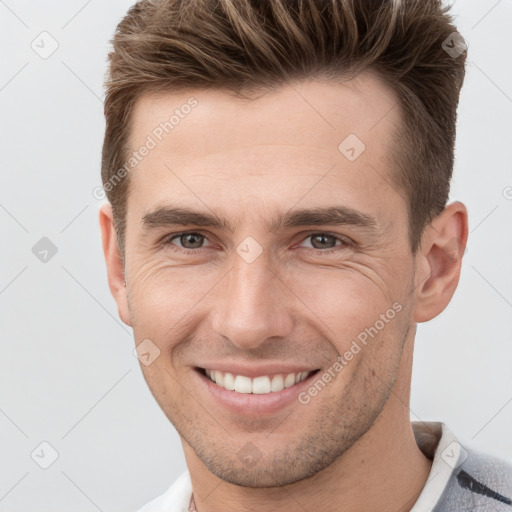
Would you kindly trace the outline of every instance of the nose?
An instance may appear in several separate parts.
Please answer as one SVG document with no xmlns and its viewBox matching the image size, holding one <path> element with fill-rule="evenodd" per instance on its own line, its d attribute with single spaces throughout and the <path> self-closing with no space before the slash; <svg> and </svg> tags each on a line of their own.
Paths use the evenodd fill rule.
<svg viewBox="0 0 512 512">
<path fill-rule="evenodd" d="M 233 267 L 219 285 L 215 300 L 215 304 L 212 321 L 212 326 L 215 332 L 240 348 L 249 349 L 254 349 L 258 347 L 268 339 L 277 336 L 288 337 L 293 330 L 293 320 L 290 307 L 293 294 L 277 275 L 277 271 L 269 267 L 267 259 L 264 253 L 250 264 L 235 254 Z"/>
</svg>

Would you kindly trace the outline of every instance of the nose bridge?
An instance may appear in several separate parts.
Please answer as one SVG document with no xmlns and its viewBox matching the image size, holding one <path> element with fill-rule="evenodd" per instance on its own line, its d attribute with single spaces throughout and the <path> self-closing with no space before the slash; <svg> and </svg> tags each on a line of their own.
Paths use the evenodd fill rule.
<svg viewBox="0 0 512 512">
<path fill-rule="evenodd" d="M 218 292 L 214 309 L 213 327 L 216 332 L 230 340 L 233 344 L 245 348 L 255 348 L 271 336 L 286 336 L 292 328 L 292 320 L 286 304 L 285 290 L 270 266 L 266 254 L 261 254 L 252 262 L 246 261 L 243 256 L 236 254 L 230 271 L 221 285 Z"/>
</svg>

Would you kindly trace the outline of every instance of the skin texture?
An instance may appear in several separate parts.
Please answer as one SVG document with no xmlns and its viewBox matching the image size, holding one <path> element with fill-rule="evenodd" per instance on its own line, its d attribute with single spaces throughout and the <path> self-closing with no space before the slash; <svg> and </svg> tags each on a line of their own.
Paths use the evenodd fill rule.
<svg viewBox="0 0 512 512">
<path fill-rule="evenodd" d="M 124 269 L 117 247 L 110 206 L 101 207 L 100 220 L 109 281 L 122 320 L 133 327 L 136 344 L 149 338 L 161 351 L 154 363 L 140 368 L 155 398 L 180 435 L 192 480 L 197 508 L 200 512 L 254 510 L 409 510 L 425 484 L 431 466 L 416 445 L 410 423 L 409 401 L 413 344 L 417 323 L 432 319 L 447 306 L 457 286 L 463 249 L 467 238 L 467 212 L 461 203 L 450 204 L 425 230 L 419 251 L 413 256 L 408 243 L 407 206 L 403 193 L 392 185 L 388 141 L 400 120 L 393 92 L 369 73 L 343 84 L 308 81 L 290 84 L 246 102 L 219 90 L 199 90 L 142 96 L 135 106 L 131 144 L 138 149 L 157 125 L 193 96 L 199 103 L 137 166 L 130 176 Z M 237 414 L 212 401 L 200 383 L 196 368 L 214 362 L 254 364 L 286 363 L 319 370 L 320 377 L 367 327 L 371 326 L 397 303 L 402 308 L 306 406 L 295 400 L 271 414 Z M 327 224 L 269 229 L 269 224 L 291 210 L 345 206 L 373 219 L 373 227 Z M 150 226 L 141 219 L 159 208 L 172 205 L 218 215 L 230 226 L 222 228 L 196 224 Z M 337 147 L 350 134 L 355 134 L 367 147 L 354 161 L 349 161 Z M 236 249 L 249 236 L 263 249 L 260 255 L 249 264 Z M 191 239 L 171 236 L 184 231 L 205 236 Z M 252 449 L 251 463 L 242 455 Z"/>
</svg>

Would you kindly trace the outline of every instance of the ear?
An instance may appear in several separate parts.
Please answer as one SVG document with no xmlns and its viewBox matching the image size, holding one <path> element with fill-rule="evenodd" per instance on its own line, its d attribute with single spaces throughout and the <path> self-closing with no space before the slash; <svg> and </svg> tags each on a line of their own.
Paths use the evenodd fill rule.
<svg viewBox="0 0 512 512">
<path fill-rule="evenodd" d="M 111 292 L 117 304 L 119 316 L 124 323 L 131 326 L 131 322 L 128 305 L 127 294 L 124 272 L 124 268 L 117 242 L 117 235 L 115 230 L 111 204 L 106 204 L 101 206 L 99 214 L 99 221 L 102 239 L 103 250 L 106 263 L 108 277 L 108 281 Z"/>
<path fill-rule="evenodd" d="M 438 315 L 447 307 L 457 287 L 460 275 L 462 260 L 468 237 L 468 218 L 466 206 L 459 202 L 455 202 L 446 207 L 425 229 L 420 246 L 416 255 L 415 296 L 415 304 L 413 312 L 413 321 L 418 322 L 424 322 L 430 320 Z"/>
</svg>

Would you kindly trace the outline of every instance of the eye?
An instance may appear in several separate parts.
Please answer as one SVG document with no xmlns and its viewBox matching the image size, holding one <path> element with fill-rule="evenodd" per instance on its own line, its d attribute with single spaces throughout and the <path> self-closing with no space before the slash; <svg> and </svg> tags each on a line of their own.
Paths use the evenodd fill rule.
<svg viewBox="0 0 512 512">
<path fill-rule="evenodd" d="M 315 233 L 308 236 L 301 244 L 310 243 L 305 247 L 325 254 L 342 249 L 350 245 L 350 240 L 345 237 L 334 235 L 327 233 Z M 187 251 L 196 251 L 205 247 L 204 243 L 207 242 L 211 245 L 207 237 L 199 232 L 183 232 L 171 235 L 163 240 L 164 245 L 172 245 L 180 249 Z"/>
<path fill-rule="evenodd" d="M 199 249 L 203 247 L 203 243 L 207 240 L 206 236 L 196 232 L 186 232 L 173 235 L 167 238 L 163 243 L 168 244 L 176 245 L 183 249 L 190 250 Z M 179 243 L 174 242 L 176 239 Z"/>
<path fill-rule="evenodd" d="M 309 247 L 315 250 L 320 250 L 321 252 L 328 253 L 334 250 L 335 251 L 337 247 L 341 249 L 349 245 L 349 241 L 343 237 L 337 236 L 327 233 L 314 233 L 306 238 L 303 243 L 310 241 L 310 245 Z"/>
</svg>

